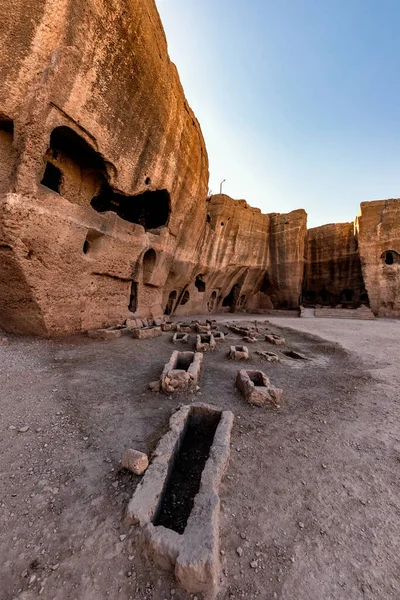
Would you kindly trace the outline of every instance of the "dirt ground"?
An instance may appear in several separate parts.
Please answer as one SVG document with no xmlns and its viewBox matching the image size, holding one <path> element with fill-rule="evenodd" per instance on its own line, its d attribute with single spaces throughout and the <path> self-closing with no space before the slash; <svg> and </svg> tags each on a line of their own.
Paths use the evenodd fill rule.
<svg viewBox="0 0 400 600">
<path fill-rule="evenodd" d="M 277 350 L 265 341 L 249 345 L 251 356 L 246 366 L 261 368 L 284 393 L 282 409 L 250 407 L 235 389 L 235 377 L 241 365 L 226 358 L 230 343 L 242 343 L 240 336 L 231 333 L 215 352 L 205 355 L 199 393 L 172 397 L 150 392 L 148 383 L 157 379 L 174 348 L 170 332 L 155 340 L 135 340 L 127 336 L 113 341 L 95 341 L 83 336 L 53 341 L 9 336 L 9 347 L 0 347 L 0 599 L 97 600 L 116 598 L 126 600 L 184 600 L 194 597 L 180 590 L 170 575 L 153 567 L 136 547 L 134 533 L 122 522 L 126 505 L 140 478 L 120 470 L 121 453 L 129 446 L 150 453 L 167 427 L 169 415 L 180 404 L 199 400 L 233 410 L 235 416 L 230 464 L 220 490 L 222 579 L 219 599 L 358 600 L 400 598 L 400 371 L 398 367 L 400 324 L 394 321 L 353 321 L 272 318 L 271 331 L 284 335 L 289 349 L 303 353 L 309 360 L 301 361 L 283 357 L 281 364 L 266 363 L 254 350 Z"/>
</svg>

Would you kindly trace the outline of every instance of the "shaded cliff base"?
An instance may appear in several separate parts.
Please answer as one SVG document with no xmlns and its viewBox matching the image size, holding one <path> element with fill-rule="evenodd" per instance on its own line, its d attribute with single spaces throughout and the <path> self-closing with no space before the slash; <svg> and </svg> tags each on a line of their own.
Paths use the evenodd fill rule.
<svg viewBox="0 0 400 600">
<path fill-rule="evenodd" d="M 398 596 L 399 517 L 396 505 L 398 461 L 390 440 L 398 436 L 399 408 L 395 401 L 399 385 L 397 364 L 398 326 L 384 321 L 352 324 L 330 321 L 331 334 L 352 352 L 323 339 L 327 325 L 322 321 L 290 320 L 290 326 L 306 327 L 320 338 L 272 326 L 273 331 L 284 335 L 290 348 L 319 362 L 290 360 L 277 364 L 266 363 L 254 351 L 268 349 L 266 341 L 251 345 L 249 367 L 261 368 L 285 394 L 281 410 L 251 408 L 234 389 L 238 365 L 226 357 L 231 336 L 211 354 L 205 354 L 199 399 L 235 412 L 230 463 L 221 488 L 221 541 L 222 579 L 219 600 L 270 598 L 309 600 L 368 597 L 388 600 Z M 193 395 L 173 399 L 149 392 L 148 382 L 157 379 L 173 348 L 169 333 L 156 340 L 137 341 L 127 337 L 101 344 L 82 336 L 51 341 L 10 336 L 9 348 L 0 347 L 3 431 L 0 441 L 0 468 L 7 483 L 7 494 L 1 497 L 4 518 L 0 522 L 0 575 L 3 597 L 30 600 L 39 596 L 45 600 L 73 598 L 122 598 L 138 600 L 189 599 L 168 574 L 156 568 L 137 549 L 130 530 L 122 524 L 123 512 L 140 478 L 119 470 L 122 451 L 131 445 L 150 453 L 165 430 L 171 412 L 180 403 L 192 402 Z M 24 434 L 16 430 L 25 426 L 30 427 Z"/>
</svg>

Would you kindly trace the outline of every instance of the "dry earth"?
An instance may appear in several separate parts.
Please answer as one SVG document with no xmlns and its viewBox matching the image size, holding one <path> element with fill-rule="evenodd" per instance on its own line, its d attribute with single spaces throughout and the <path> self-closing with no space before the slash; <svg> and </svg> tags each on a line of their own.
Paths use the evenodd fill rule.
<svg viewBox="0 0 400 600">
<path fill-rule="evenodd" d="M 378 320 L 374 322 L 271 318 L 273 332 L 282 332 L 289 348 L 305 354 L 310 361 L 285 360 L 271 365 L 255 354 L 256 349 L 280 350 L 263 341 L 250 345 L 251 357 L 247 365 L 264 369 L 276 386 L 284 389 L 285 402 L 280 410 L 249 407 L 235 389 L 235 379 L 239 364 L 227 359 L 229 344 L 241 338 L 231 333 L 212 355 L 206 353 L 199 394 L 173 398 L 149 392 L 146 385 L 158 377 L 174 348 L 170 333 L 153 340 L 138 341 L 128 337 L 102 342 L 79 336 L 53 341 L 9 336 L 10 346 L 0 348 L 1 421 L 0 432 L 0 600 L 29 600 L 40 597 L 46 600 L 165 599 L 187 600 L 169 575 L 152 567 L 135 545 L 133 534 L 122 522 L 125 506 L 140 478 L 120 471 L 121 451 L 130 446 L 150 453 L 166 428 L 169 416 L 178 403 L 200 400 L 231 409 L 235 414 L 231 459 L 221 490 L 221 541 L 222 579 L 219 600 L 246 598 L 293 600 L 358 600 L 400 598 L 400 479 L 399 322 Z"/>
</svg>

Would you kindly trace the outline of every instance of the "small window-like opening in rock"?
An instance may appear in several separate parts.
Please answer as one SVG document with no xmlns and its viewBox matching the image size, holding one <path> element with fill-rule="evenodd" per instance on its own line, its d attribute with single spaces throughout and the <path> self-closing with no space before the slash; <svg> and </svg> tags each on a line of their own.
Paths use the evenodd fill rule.
<svg viewBox="0 0 400 600">
<path fill-rule="evenodd" d="M 208 223 L 212 222 L 211 221 L 211 217 L 210 214 L 207 214 L 206 221 Z"/>
<path fill-rule="evenodd" d="M 100 212 L 113 211 L 124 220 L 141 225 L 147 230 L 152 229 L 156 229 L 162 226 L 167 225 L 170 212 L 170 197 L 167 190 L 147 191 L 141 194 L 134 196 L 128 196 L 114 192 L 108 184 L 104 184 L 101 189 L 99 194 L 92 199 L 91 205 L 96 211 Z"/>
<path fill-rule="evenodd" d="M 132 282 L 131 287 L 130 296 L 129 307 L 129 311 L 134 313 L 137 309 L 137 282 Z"/>
<path fill-rule="evenodd" d="M 83 253 L 86 254 L 89 252 L 90 248 L 90 242 L 87 240 L 85 240 L 83 247 Z"/>
<path fill-rule="evenodd" d="M 187 353 L 180 353 L 176 364 L 174 369 L 187 371 L 192 363 L 193 361 L 193 354 L 191 353 L 185 354 Z"/>
<path fill-rule="evenodd" d="M 147 250 L 143 257 L 143 264 L 142 262 L 143 270 L 143 279 L 145 284 L 149 282 L 157 261 L 157 255 L 154 249 L 150 248 L 151 249 Z"/>
<path fill-rule="evenodd" d="M 221 413 L 192 410 L 187 421 L 185 432 L 175 459 L 172 464 L 160 502 L 153 521 L 154 526 L 161 525 L 180 534 L 184 532 L 189 517 L 193 508 L 194 500 L 200 488 L 201 476 L 207 461 L 221 417 Z"/>
<path fill-rule="evenodd" d="M 174 289 L 174 291 L 170 292 L 166 308 L 165 309 L 164 314 L 168 315 L 172 314 L 174 307 L 175 302 L 177 297 L 177 293 Z"/>
<path fill-rule="evenodd" d="M 47 162 L 43 178 L 41 184 L 59 194 L 60 192 L 60 188 L 62 180 L 62 174 L 60 169 L 59 169 L 51 163 Z"/>
<path fill-rule="evenodd" d="M 12 120 L 4 119 L 0 119 L 0 130 L 5 131 L 5 132 L 13 135 L 14 131 L 14 124 Z"/>
<path fill-rule="evenodd" d="M 392 252 L 387 252 L 385 258 L 385 263 L 388 265 L 392 265 L 394 262 L 394 260 Z"/>
<path fill-rule="evenodd" d="M 190 299 L 190 295 L 188 291 L 185 291 L 182 298 L 180 302 L 181 305 L 185 305 L 189 300 Z"/>
<path fill-rule="evenodd" d="M 150 185 L 151 181 L 150 177 L 146 177 L 145 182 L 146 185 Z"/>
<path fill-rule="evenodd" d="M 204 275 L 199 274 L 196 278 L 195 283 L 195 285 L 198 291 L 202 293 L 206 291 L 206 285 L 204 281 L 203 280 Z"/>
<path fill-rule="evenodd" d="M 254 373 L 249 373 L 250 380 L 255 384 L 253 385 L 260 387 L 260 386 L 264 386 L 264 382 L 261 373 L 257 372 L 252 372 Z"/>
<path fill-rule="evenodd" d="M 229 294 L 223 299 L 222 306 L 225 307 L 229 307 L 234 308 L 235 304 L 236 304 L 240 289 L 240 288 L 239 284 L 235 284 L 232 288 Z"/>
<path fill-rule="evenodd" d="M 224 226 L 224 222 L 221 222 L 221 226 Z"/>
</svg>

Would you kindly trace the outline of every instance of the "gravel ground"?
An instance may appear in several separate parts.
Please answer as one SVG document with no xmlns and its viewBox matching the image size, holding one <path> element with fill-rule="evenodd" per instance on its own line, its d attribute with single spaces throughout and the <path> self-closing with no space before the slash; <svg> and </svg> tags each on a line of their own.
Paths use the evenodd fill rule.
<svg viewBox="0 0 400 600">
<path fill-rule="evenodd" d="M 222 579 L 219 599 L 350 600 L 400 598 L 400 479 L 400 418 L 398 358 L 400 325 L 393 321 L 334 321 L 323 319 L 269 318 L 272 331 L 287 338 L 285 348 L 303 353 L 309 360 L 300 362 L 283 356 L 280 364 L 266 363 L 254 350 L 277 350 L 264 341 L 249 345 L 251 356 L 248 367 L 262 368 L 285 394 L 282 409 L 249 407 L 234 387 L 239 364 L 227 359 L 229 344 L 243 341 L 232 332 L 214 353 L 206 354 L 198 394 L 172 398 L 148 391 L 148 383 L 158 378 L 174 347 L 169 333 L 153 340 L 134 340 L 128 337 L 102 342 L 79 336 L 55 341 L 9 336 L 9 347 L 0 347 L 1 418 L 0 437 L 0 600 L 29 600 L 39 597 L 50 600 L 154 599 L 188 600 L 169 574 L 158 570 L 143 556 L 132 531 L 122 523 L 125 507 L 140 478 L 119 469 L 122 450 L 130 446 L 150 453 L 167 427 L 169 416 L 178 404 L 200 400 L 233 410 L 235 417 L 230 465 L 220 490 Z"/>
</svg>

